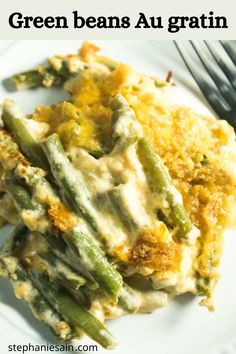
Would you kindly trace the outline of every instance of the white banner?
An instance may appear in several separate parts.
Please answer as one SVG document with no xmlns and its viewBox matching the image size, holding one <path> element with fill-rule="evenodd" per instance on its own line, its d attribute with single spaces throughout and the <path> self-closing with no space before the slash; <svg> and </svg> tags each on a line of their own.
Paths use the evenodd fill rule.
<svg viewBox="0 0 236 354">
<path fill-rule="evenodd" d="M 16 0 L 1 1 L 0 10 L 0 39 L 82 39 L 86 38 L 95 39 L 234 39 L 236 32 L 235 12 L 236 8 L 234 0 L 219 1 L 211 0 L 200 0 L 196 1 L 186 0 L 175 1 L 171 0 L 160 1 L 154 0 L 139 0 L 133 1 L 121 0 L 117 1 L 105 0 L 88 0 L 84 1 L 76 0 L 63 1 L 55 0 L 46 1 Z"/>
</svg>

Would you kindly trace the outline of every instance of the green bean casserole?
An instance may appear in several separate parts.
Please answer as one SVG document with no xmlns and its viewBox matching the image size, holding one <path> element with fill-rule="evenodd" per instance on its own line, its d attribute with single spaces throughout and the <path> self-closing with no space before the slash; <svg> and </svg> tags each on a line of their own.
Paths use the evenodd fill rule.
<svg viewBox="0 0 236 354">
<path fill-rule="evenodd" d="M 165 305 L 175 296 L 189 292 L 200 297 L 202 305 L 214 310 L 214 291 L 219 275 L 219 266 L 223 244 L 223 232 L 233 224 L 236 189 L 236 147 L 234 130 L 225 121 L 197 114 L 187 107 L 177 106 L 168 99 L 173 86 L 169 81 L 141 74 L 128 65 L 117 62 L 98 54 L 98 47 L 85 41 L 78 54 L 62 56 L 56 55 L 49 59 L 46 65 L 12 76 L 16 89 L 35 89 L 40 86 L 46 87 L 61 86 L 69 93 L 69 100 L 48 106 L 38 106 L 30 116 L 24 116 L 14 102 L 8 99 L 3 102 L 0 111 L 0 145 L 1 199 L 0 208 L 1 224 L 9 223 L 15 226 L 0 251 L 0 274 L 10 279 L 16 296 L 28 304 L 34 316 L 52 329 L 59 339 L 64 341 L 79 337 L 84 333 L 106 348 L 113 348 L 117 342 L 104 325 L 105 320 L 127 313 L 150 312 Z"/>
</svg>

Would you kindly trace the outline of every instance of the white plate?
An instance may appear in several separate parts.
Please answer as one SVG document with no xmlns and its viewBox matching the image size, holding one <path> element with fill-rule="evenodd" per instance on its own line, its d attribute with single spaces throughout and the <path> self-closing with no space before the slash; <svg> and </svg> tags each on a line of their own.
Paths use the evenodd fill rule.
<svg viewBox="0 0 236 354">
<path fill-rule="evenodd" d="M 222 277 L 216 291 L 216 302 L 217 308 L 214 313 L 210 313 L 204 308 L 198 306 L 198 300 L 188 296 L 183 296 L 171 302 L 168 307 L 148 315 L 130 315 L 107 323 L 110 329 L 118 339 L 120 344 L 113 352 L 117 354 L 130 354 L 131 350 L 138 354 L 148 353 L 173 354 L 229 354 L 236 353 L 236 242 L 235 235 L 231 232 L 226 235 L 226 242 L 222 266 Z M 164 41 L 95 41 L 102 48 L 104 53 L 116 59 L 129 63 L 144 72 L 159 76 L 164 77 L 168 70 L 172 70 L 177 84 L 176 93 L 177 101 L 193 106 L 196 110 L 207 113 L 209 109 L 195 84 L 186 70 L 172 42 Z M 56 89 L 52 90 L 40 89 L 33 91 L 15 93 L 7 91 L 6 86 L 2 85 L 2 80 L 14 73 L 34 66 L 40 63 L 49 56 L 56 53 L 76 52 L 81 45 L 81 41 L 23 41 L 8 43 L 0 42 L 0 101 L 7 97 L 14 98 L 25 113 L 30 113 L 37 104 L 45 104 L 59 101 L 67 96 L 61 91 Z M 25 305 L 14 297 L 9 282 L 0 278 L 0 325 L 1 331 L 0 350 L 3 354 L 7 353 L 7 344 L 40 343 L 53 342 L 53 338 L 47 328 L 40 324 L 33 318 Z M 98 352 L 106 352 L 101 347 Z"/>
</svg>

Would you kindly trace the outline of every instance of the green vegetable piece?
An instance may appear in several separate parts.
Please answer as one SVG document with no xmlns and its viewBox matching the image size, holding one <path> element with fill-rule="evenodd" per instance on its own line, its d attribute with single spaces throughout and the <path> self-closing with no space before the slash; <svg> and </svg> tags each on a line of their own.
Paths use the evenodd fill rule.
<svg viewBox="0 0 236 354">
<path fill-rule="evenodd" d="M 74 328 L 78 328 L 85 332 L 87 335 L 100 344 L 105 348 L 110 349 L 114 348 L 116 344 L 116 341 L 112 335 L 97 318 L 88 311 L 82 307 L 63 289 L 51 283 L 50 282 L 47 277 L 44 276 L 40 273 L 34 270 L 30 270 L 29 273 L 31 277 L 32 281 L 44 295 L 52 306 L 57 310 L 63 318 L 74 326 Z"/>
</svg>

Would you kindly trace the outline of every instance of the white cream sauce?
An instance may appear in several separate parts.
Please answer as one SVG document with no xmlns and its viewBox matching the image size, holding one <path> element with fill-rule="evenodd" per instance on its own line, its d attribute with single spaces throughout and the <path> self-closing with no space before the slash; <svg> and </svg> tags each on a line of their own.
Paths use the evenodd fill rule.
<svg viewBox="0 0 236 354">
<path fill-rule="evenodd" d="M 145 173 L 136 153 L 136 147 L 134 143 L 122 153 L 112 153 L 97 160 L 89 155 L 85 150 L 73 147 L 69 152 L 69 156 L 74 166 L 83 179 L 94 199 L 98 194 L 106 194 L 108 191 L 121 183 L 125 190 L 126 200 L 130 213 L 134 215 L 140 222 L 141 226 L 153 227 L 157 221 L 156 216 L 156 211 L 159 206 L 168 208 L 168 204 L 165 198 L 164 194 L 157 197 L 150 189 Z M 153 287 L 156 289 L 168 287 L 169 291 L 178 294 L 188 291 L 195 291 L 195 276 L 193 268 L 193 261 L 196 256 L 196 239 L 199 235 L 199 231 L 195 227 L 190 233 L 189 244 L 183 245 L 182 259 L 179 271 L 173 272 L 166 272 L 160 276 L 150 268 L 145 267 L 131 266 L 127 268 L 126 275 L 137 272 L 146 276 L 151 276 Z M 131 235 L 125 230 L 117 226 L 112 215 L 111 210 L 107 210 L 104 204 L 98 212 L 99 225 L 105 234 L 112 236 L 106 238 L 110 251 L 114 247 L 120 244 L 124 244 L 131 245 L 135 240 L 136 235 Z M 174 195 L 177 203 L 182 203 L 182 195 L 173 187 Z M 171 239 L 171 232 L 167 238 Z"/>
</svg>

